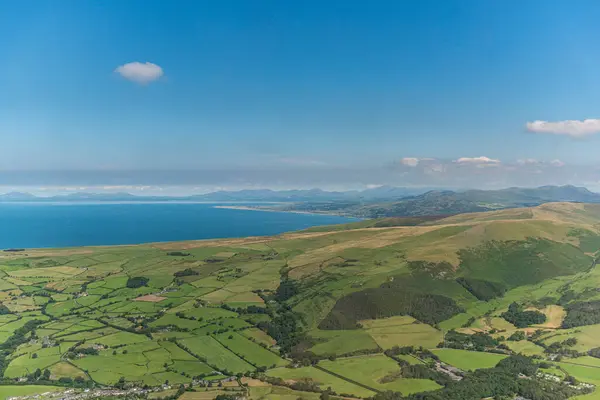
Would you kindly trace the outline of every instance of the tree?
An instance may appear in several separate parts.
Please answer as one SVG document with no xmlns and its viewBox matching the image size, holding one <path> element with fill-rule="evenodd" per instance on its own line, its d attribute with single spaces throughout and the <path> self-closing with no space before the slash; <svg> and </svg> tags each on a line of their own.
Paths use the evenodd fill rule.
<svg viewBox="0 0 600 400">
<path fill-rule="evenodd" d="M 122 389 L 124 388 L 125 384 L 125 378 L 122 376 L 121 376 L 117 383 L 116 385 L 115 383 L 115 387 Z"/>
<path fill-rule="evenodd" d="M 325 392 L 322 392 L 320 396 L 320 400 L 328 400 L 330 399 L 330 395 L 328 391 L 323 391 Z"/>
<path fill-rule="evenodd" d="M 43 379 L 45 380 L 49 380 L 51 375 L 50 371 L 47 369 L 46 368 L 43 372 Z"/>
</svg>

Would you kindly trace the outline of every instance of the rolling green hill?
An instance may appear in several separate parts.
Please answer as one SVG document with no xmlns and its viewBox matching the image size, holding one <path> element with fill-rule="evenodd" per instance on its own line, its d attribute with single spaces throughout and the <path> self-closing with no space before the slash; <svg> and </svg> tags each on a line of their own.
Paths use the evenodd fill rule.
<svg viewBox="0 0 600 400">
<path fill-rule="evenodd" d="M 549 203 L 536 207 L 438 217 L 371 220 L 341 226 L 323 227 L 278 236 L 107 247 L 5 251 L 0 254 L 0 366 L 5 386 L 21 383 L 86 387 L 113 386 L 122 387 L 169 384 L 228 385 L 253 398 L 278 395 L 312 398 L 322 391 L 347 397 L 434 399 L 474 399 L 519 395 L 530 399 L 600 398 L 594 388 L 576 382 L 600 383 L 600 320 L 600 268 L 595 265 L 600 249 L 600 204 Z M 206 399 L 221 393 L 216 389 Z"/>
</svg>

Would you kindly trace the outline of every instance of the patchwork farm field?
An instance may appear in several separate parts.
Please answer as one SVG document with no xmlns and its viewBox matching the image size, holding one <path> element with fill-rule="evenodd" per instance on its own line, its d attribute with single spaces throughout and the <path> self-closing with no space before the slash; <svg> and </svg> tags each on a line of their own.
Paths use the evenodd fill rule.
<svg viewBox="0 0 600 400">
<path fill-rule="evenodd" d="M 466 371 L 472 371 L 478 369 L 491 368 L 497 365 L 502 359 L 506 358 L 506 355 L 481 352 L 475 352 L 466 350 L 454 349 L 436 349 L 432 352 L 443 362 L 459 368 Z"/>
<path fill-rule="evenodd" d="M 267 237 L 73 249 L 8 250 L 0 252 L 0 391 L 0 397 L 21 396 L 55 390 L 113 388 L 169 388 L 182 399 L 211 399 L 231 388 L 253 399 L 315 399 L 321 395 L 354 398 L 403 398 L 424 400 L 459 399 L 465 387 L 482 398 L 504 395 L 499 386 L 482 388 L 476 374 L 492 374 L 496 383 L 508 376 L 520 385 L 510 388 L 513 397 L 534 390 L 517 379 L 523 371 L 531 372 L 527 384 L 550 396 L 543 399 L 595 398 L 600 359 L 600 269 L 595 262 L 600 254 L 600 206 L 557 203 L 532 208 L 514 218 L 514 210 L 469 214 L 402 225 L 402 219 L 318 229 Z M 193 385 L 202 389 L 178 393 L 178 387 Z"/>
</svg>

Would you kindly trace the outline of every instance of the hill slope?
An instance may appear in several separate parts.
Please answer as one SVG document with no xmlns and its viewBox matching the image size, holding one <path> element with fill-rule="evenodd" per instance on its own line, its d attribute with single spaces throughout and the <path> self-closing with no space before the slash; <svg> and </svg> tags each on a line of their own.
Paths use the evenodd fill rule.
<svg viewBox="0 0 600 400">
<path fill-rule="evenodd" d="M 158 385 L 167 380 L 172 384 L 191 382 L 191 378 L 217 380 L 236 374 L 252 374 L 275 385 L 289 386 L 297 398 L 305 391 L 331 390 L 355 397 L 367 397 L 389 390 L 407 395 L 437 389 L 421 399 L 461 399 L 467 389 L 478 398 L 499 395 L 500 386 L 483 390 L 480 374 L 486 382 L 515 381 L 518 372 L 531 375 L 526 387 L 512 385 L 509 394 L 525 395 L 531 390 L 567 397 L 585 390 L 585 386 L 544 383 L 534 376 L 538 366 L 513 354 L 535 354 L 555 360 L 560 353 L 562 362 L 545 366 L 543 373 L 569 374 L 592 383 L 586 368 L 600 367 L 600 359 L 592 358 L 600 344 L 600 270 L 595 263 L 600 247 L 600 204 L 549 203 L 541 206 L 443 217 L 377 220 L 268 237 L 108 247 L 6 251 L 0 255 L 0 311 L 0 341 L 7 354 L 0 362 L 4 378 L 40 380 L 33 372 L 48 369 L 50 382 L 63 376 L 82 377 L 81 385 Z M 458 384 L 437 360 L 462 368 L 465 379 Z M 306 367 L 286 369 L 292 359 Z M 438 370 L 421 363 L 429 357 Z M 498 369 L 487 369 L 511 355 Z"/>
</svg>

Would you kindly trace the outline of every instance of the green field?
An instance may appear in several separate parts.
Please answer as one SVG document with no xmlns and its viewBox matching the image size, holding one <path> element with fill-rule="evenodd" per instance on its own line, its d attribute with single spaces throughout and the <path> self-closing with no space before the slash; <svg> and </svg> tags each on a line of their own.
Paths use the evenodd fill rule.
<svg viewBox="0 0 600 400">
<path fill-rule="evenodd" d="M 530 356 L 535 355 L 543 355 L 544 349 L 536 344 L 526 340 L 522 340 L 520 341 L 508 341 L 505 343 L 510 349 L 516 353 Z"/>
<path fill-rule="evenodd" d="M 219 343 L 216 339 L 209 336 L 195 336 L 197 337 L 188 338 L 180 340 L 180 343 L 189 348 L 191 353 L 206 360 L 209 365 L 213 365 L 221 369 L 230 371 L 234 373 L 250 371 L 254 369 L 252 365 L 242 359 Z"/>
<path fill-rule="evenodd" d="M 352 394 L 356 396 L 365 397 L 373 396 L 376 392 L 369 390 L 337 377 L 319 369 L 312 367 L 302 367 L 298 368 L 277 368 L 270 370 L 267 374 L 268 376 L 280 378 L 286 380 L 297 380 L 307 379 L 311 380 L 318 384 L 318 386 L 324 389 L 331 387 L 335 392 Z"/>
<path fill-rule="evenodd" d="M 260 367 L 269 367 L 273 368 L 285 365 L 288 363 L 276 354 L 247 339 L 243 336 L 236 332 L 231 333 L 224 333 L 216 335 L 215 337 L 221 344 L 241 358 L 254 365 Z"/>
<path fill-rule="evenodd" d="M 470 371 L 482 368 L 493 368 L 498 362 L 507 357 L 504 355 L 470 351 L 466 350 L 452 349 L 433 349 L 433 353 L 439 357 L 442 362 L 449 364 L 465 371 Z"/>
<path fill-rule="evenodd" d="M 389 390 L 401 392 L 405 395 L 418 392 L 434 390 L 441 386 L 430 380 L 424 379 L 414 379 L 399 377 L 391 382 L 387 383 L 381 383 L 380 380 L 388 375 L 392 374 L 399 371 L 398 365 L 393 360 L 382 355 L 376 355 L 374 356 L 367 356 L 346 358 L 333 361 L 323 361 L 319 365 L 326 370 L 346 377 L 354 381 L 378 390 Z"/>
</svg>

